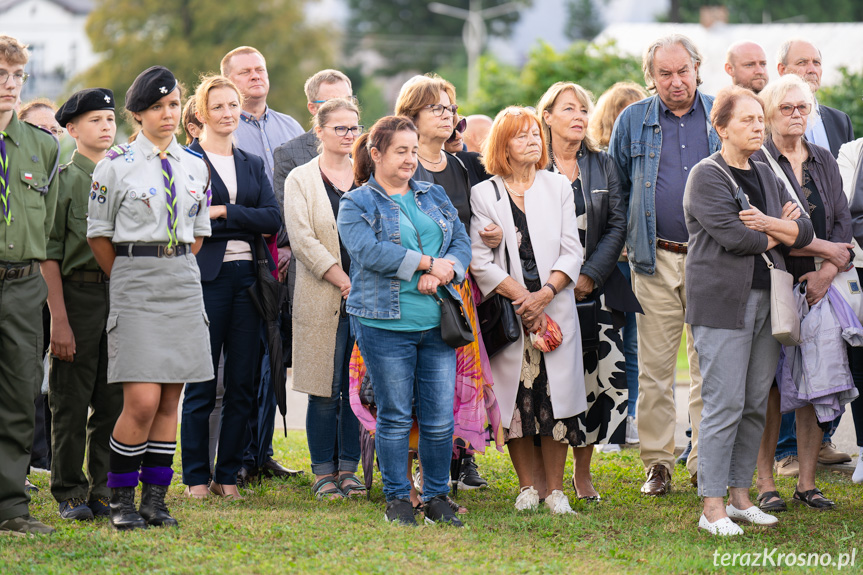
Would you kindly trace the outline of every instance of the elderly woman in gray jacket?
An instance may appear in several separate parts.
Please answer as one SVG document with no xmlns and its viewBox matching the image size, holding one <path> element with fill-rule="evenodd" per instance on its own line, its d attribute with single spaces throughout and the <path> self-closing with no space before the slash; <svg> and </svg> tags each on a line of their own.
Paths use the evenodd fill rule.
<svg viewBox="0 0 863 575">
<path fill-rule="evenodd" d="M 751 92 L 733 85 L 718 92 L 710 118 L 722 142 L 721 150 L 695 165 L 687 182 L 683 202 L 689 237 L 689 253 L 686 264 L 686 322 L 691 324 L 703 380 L 703 405 L 698 473 L 698 492 L 704 499 L 704 510 L 698 527 L 715 535 L 738 535 L 743 532 L 732 520 L 770 526 L 777 524 L 776 518 L 761 511 L 748 498 L 764 423 L 768 395 L 778 361 L 780 345 L 772 336 L 770 312 L 770 276 L 766 258 L 782 270 L 787 247 L 800 248 L 810 243 L 814 235 L 812 225 L 768 166 L 749 159 L 762 145 L 765 127 L 763 103 Z M 722 505 L 727 489 L 730 493 L 728 506 Z"/>
</svg>

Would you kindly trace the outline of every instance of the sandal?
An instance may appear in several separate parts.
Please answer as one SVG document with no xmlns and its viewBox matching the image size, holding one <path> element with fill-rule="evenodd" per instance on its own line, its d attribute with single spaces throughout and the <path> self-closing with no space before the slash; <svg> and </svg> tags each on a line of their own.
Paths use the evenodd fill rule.
<svg viewBox="0 0 863 575">
<path fill-rule="evenodd" d="M 602 498 L 601 499 L 601 495 L 580 496 L 577 489 L 575 476 L 573 475 L 571 479 L 571 483 L 574 491 L 575 491 L 577 499 L 581 501 L 590 502 L 600 502 Z"/>
<path fill-rule="evenodd" d="M 758 503 L 761 510 L 768 513 L 775 512 L 782 512 L 787 511 L 787 507 L 786 503 L 782 498 L 778 491 L 768 491 L 758 495 L 756 500 Z"/>
<path fill-rule="evenodd" d="M 468 512 L 466 507 L 460 505 L 447 495 L 445 498 L 446 503 L 450 506 L 454 513 L 460 514 L 464 514 Z"/>
<path fill-rule="evenodd" d="M 367 490 L 366 486 L 362 483 L 354 473 L 347 473 L 340 476 L 337 481 L 337 488 L 340 490 L 344 497 L 349 499 L 358 498 L 366 494 Z"/>
<path fill-rule="evenodd" d="M 320 501 L 327 500 L 332 501 L 345 498 L 344 494 L 341 490 L 336 482 L 336 478 L 331 476 L 327 476 L 314 483 L 311 488 L 312 492 L 317 500 Z M 333 489 L 325 490 L 326 486 L 333 485 Z"/>
<path fill-rule="evenodd" d="M 835 506 L 835 503 L 823 496 L 822 492 L 817 487 L 801 493 L 796 487 L 793 497 L 793 501 L 805 505 L 810 508 L 821 511 L 831 509 Z M 822 497 L 815 497 L 819 495 Z"/>
</svg>

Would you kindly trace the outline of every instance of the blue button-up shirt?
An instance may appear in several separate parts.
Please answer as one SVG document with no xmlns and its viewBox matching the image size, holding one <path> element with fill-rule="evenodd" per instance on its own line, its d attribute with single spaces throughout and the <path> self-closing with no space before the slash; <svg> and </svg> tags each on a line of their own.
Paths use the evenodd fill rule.
<svg viewBox="0 0 863 575">
<path fill-rule="evenodd" d="M 684 191 L 689 172 L 693 166 L 706 157 L 710 155 L 704 108 L 699 102 L 700 98 L 696 97 L 690 110 L 681 116 L 676 115 L 659 99 L 659 122 L 662 136 L 661 149 L 661 160 L 658 168 L 656 186 L 656 237 L 676 242 L 687 242 L 689 236 L 685 221 L 682 205 Z"/>
<path fill-rule="evenodd" d="M 820 111 L 820 107 L 816 101 L 810 114 L 807 119 L 807 128 L 805 132 L 806 140 L 829 150 L 830 147 L 826 131 Z"/>
<path fill-rule="evenodd" d="M 241 120 L 235 133 L 237 147 L 244 151 L 262 157 L 267 168 L 266 172 L 271 184 L 273 183 L 274 167 L 273 152 L 278 146 L 306 132 L 293 117 L 268 109 L 257 119 L 245 110 L 241 114 Z"/>
</svg>

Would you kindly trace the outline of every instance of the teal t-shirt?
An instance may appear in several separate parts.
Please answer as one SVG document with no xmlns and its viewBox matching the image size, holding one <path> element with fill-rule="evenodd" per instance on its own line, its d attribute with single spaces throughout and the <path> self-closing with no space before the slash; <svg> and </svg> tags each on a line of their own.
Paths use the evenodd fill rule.
<svg viewBox="0 0 863 575">
<path fill-rule="evenodd" d="M 404 281 L 400 282 L 399 295 L 400 319 L 380 319 L 358 318 L 362 325 L 394 331 L 424 331 L 440 325 L 440 308 L 432 296 L 420 293 L 418 289 L 418 281 L 423 272 L 417 270 L 409 282 Z M 417 239 L 417 229 L 419 232 L 423 247 L 422 254 L 435 256 L 440 253 L 443 240 L 443 232 L 434 220 L 419 209 L 416 203 L 414 190 L 410 190 L 402 196 L 388 196 L 400 206 L 400 225 L 401 245 L 407 249 L 421 251 Z M 406 211 L 409 218 L 404 215 Z"/>
</svg>

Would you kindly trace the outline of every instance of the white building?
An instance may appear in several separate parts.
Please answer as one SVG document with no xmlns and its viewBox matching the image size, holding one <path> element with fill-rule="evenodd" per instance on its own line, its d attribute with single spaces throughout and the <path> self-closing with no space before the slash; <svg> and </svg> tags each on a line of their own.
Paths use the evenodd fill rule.
<svg viewBox="0 0 863 575">
<path fill-rule="evenodd" d="M 22 101 L 42 96 L 55 100 L 62 95 L 66 82 L 76 75 L 84 71 L 96 62 L 85 28 L 86 20 L 93 7 L 93 0 L 0 0 L 0 33 L 15 37 L 29 46 L 31 58 L 27 68 L 30 78 L 23 88 L 21 97 Z"/>
</svg>

